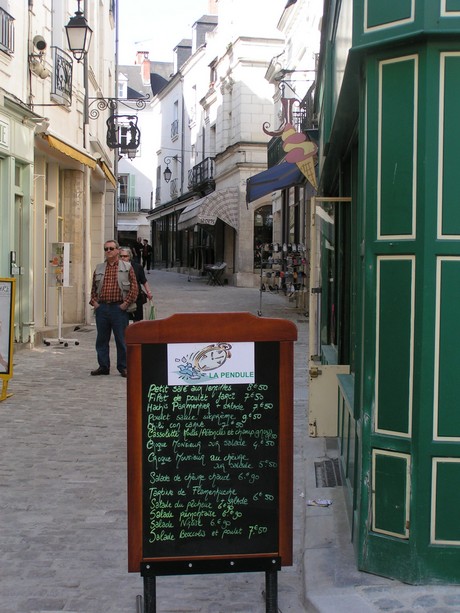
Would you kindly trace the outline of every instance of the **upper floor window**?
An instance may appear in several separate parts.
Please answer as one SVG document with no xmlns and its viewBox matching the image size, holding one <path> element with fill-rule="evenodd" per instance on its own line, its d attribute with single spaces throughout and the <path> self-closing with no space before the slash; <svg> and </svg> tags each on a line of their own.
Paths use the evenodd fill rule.
<svg viewBox="0 0 460 613">
<path fill-rule="evenodd" d="M 14 18 L 5 11 L 4 9 L 0 8 L 0 50 L 12 54 L 14 51 Z"/>
<path fill-rule="evenodd" d="M 118 88 L 118 98 L 121 99 L 126 99 L 127 97 L 127 81 L 124 79 L 120 79 L 117 86 Z"/>
<path fill-rule="evenodd" d="M 171 125 L 171 138 L 173 139 L 177 138 L 177 137 L 179 133 L 179 102 L 175 100 L 173 107 L 173 121 Z"/>
<path fill-rule="evenodd" d="M 210 81 L 210 87 L 214 87 L 215 84 L 217 80 L 217 60 L 215 60 L 209 65 L 210 69 L 210 77 L 209 75 Z"/>
<path fill-rule="evenodd" d="M 120 174 L 118 178 L 119 190 L 119 197 L 121 201 L 126 201 L 126 200 L 128 196 L 128 175 L 122 174 Z"/>
</svg>

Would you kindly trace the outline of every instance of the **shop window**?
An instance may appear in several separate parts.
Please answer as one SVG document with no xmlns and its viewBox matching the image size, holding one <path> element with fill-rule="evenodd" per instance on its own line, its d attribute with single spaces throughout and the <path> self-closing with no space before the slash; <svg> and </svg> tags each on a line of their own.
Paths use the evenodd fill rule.
<svg viewBox="0 0 460 613">
<path fill-rule="evenodd" d="M 261 257 L 263 262 L 269 257 L 270 252 L 273 248 L 272 243 L 273 218 L 271 205 L 266 205 L 255 210 L 254 217 L 254 268 L 260 268 Z"/>
</svg>

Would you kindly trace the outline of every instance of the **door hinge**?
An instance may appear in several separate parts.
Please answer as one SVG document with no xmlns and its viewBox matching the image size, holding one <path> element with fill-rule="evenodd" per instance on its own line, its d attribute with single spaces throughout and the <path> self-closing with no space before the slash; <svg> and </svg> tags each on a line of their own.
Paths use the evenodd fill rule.
<svg viewBox="0 0 460 613">
<path fill-rule="evenodd" d="M 320 375 L 322 374 L 322 370 L 315 366 L 316 367 L 311 367 L 309 370 L 309 374 L 311 378 L 316 378 Z"/>
</svg>

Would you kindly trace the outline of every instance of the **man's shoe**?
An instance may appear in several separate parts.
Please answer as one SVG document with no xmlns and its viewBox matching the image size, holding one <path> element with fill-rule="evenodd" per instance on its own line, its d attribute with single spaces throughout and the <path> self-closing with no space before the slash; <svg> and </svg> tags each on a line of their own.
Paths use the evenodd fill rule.
<svg viewBox="0 0 460 613">
<path fill-rule="evenodd" d="M 94 376 L 104 375 L 108 375 L 110 374 L 110 370 L 105 368 L 100 367 L 95 370 L 91 371 L 91 375 Z"/>
<path fill-rule="evenodd" d="M 122 369 L 121 371 L 120 369 L 120 374 L 123 378 L 127 378 L 127 371 L 126 369 Z"/>
</svg>

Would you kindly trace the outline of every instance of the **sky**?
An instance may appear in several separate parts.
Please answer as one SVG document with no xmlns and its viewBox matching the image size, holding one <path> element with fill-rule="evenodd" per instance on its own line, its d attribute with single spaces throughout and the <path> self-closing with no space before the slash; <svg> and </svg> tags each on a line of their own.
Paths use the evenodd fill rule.
<svg viewBox="0 0 460 613">
<path fill-rule="evenodd" d="M 149 51 L 150 60 L 173 62 L 173 49 L 182 38 L 192 38 L 192 24 L 203 15 L 208 13 L 208 0 L 119 0 L 119 33 L 118 37 L 119 63 L 127 65 L 134 64 L 135 57 L 137 51 Z"/>
</svg>

